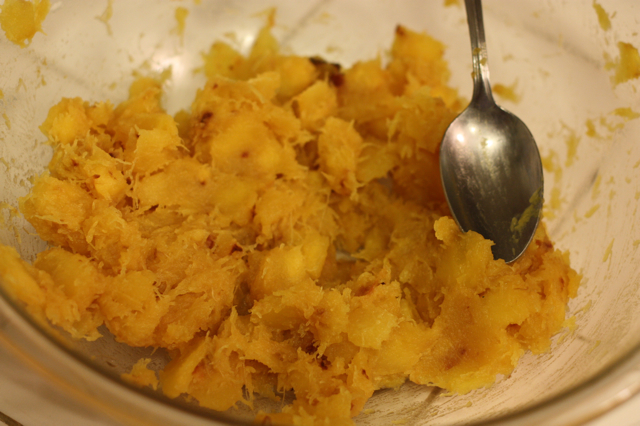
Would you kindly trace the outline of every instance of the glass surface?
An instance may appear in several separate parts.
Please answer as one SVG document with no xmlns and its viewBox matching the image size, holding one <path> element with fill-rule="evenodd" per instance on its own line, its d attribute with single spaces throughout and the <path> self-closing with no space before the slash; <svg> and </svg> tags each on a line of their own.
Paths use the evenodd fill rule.
<svg viewBox="0 0 640 426">
<path fill-rule="evenodd" d="M 550 352 L 537 357 L 527 353 L 509 378 L 501 378 L 495 386 L 463 395 L 448 395 L 431 388 L 407 384 L 399 391 L 386 390 L 376 393 L 356 420 L 361 425 L 383 425 L 396 421 L 411 425 L 443 425 L 489 420 L 503 424 L 580 423 L 607 410 L 639 391 L 640 383 L 640 231 L 636 214 L 640 196 L 640 120 L 622 117 L 620 107 L 640 112 L 639 79 L 614 86 L 605 63 L 618 57 L 618 40 L 640 47 L 637 29 L 640 7 L 637 1 L 602 0 L 598 2 L 611 17 L 612 30 L 602 29 L 592 2 L 491 1 L 485 1 L 485 21 L 492 83 L 512 87 L 519 99 L 517 103 L 497 97 L 499 103 L 523 119 L 535 136 L 545 163 L 546 224 L 558 248 L 570 251 L 573 267 L 585 276 L 577 298 L 570 302 L 567 317 L 575 316 L 575 330 L 564 329 L 555 339 Z M 27 261 L 46 246 L 14 209 L 18 198 L 28 193 L 30 178 L 44 170 L 52 154 L 38 128 L 50 108 L 63 97 L 80 97 L 91 102 L 109 99 L 115 104 L 125 99 L 135 70 L 144 73 L 172 68 L 172 77 L 166 82 L 164 104 L 170 113 L 189 106 L 196 89 L 204 83 L 204 75 L 191 72 L 202 65 L 200 56 L 215 39 L 231 40 L 246 53 L 265 18 L 259 12 L 276 5 L 278 10 L 275 34 L 286 49 L 301 55 L 318 55 L 345 65 L 371 58 L 389 48 L 396 24 L 427 32 L 446 43 L 453 84 L 468 99 L 471 93 L 469 44 L 463 5 L 444 6 L 445 1 L 325 0 L 303 2 L 250 0 L 186 2 L 114 0 L 113 15 L 106 24 L 97 18 L 107 9 L 108 1 L 53 0 L 51 11 L 29 48 L 23 49 L 0 38 L 0 88 L 5 96 L 0 101 L 0 192 L 0 242 L 14 246 Z M 27 320 L 26 316 L 8 301 L 0 297 L 0 339 L 60 385 L 62 389 L 128 423 L 199 424 L 224 424 L 250 418 L 249 412 L 216 413 L 121 384 L 118 374 L 127 371 L 144 350 L 127 348 L 107 338 L 92 343 L 67 340 L 63 334 L 48 335 Z M 183 39 L 171 32 L 176 26 L 174 11 L 179 6 L 190 8 Z M 167 360 L 156 352 L 154 364 L 159 367 Z"/>
</svg>

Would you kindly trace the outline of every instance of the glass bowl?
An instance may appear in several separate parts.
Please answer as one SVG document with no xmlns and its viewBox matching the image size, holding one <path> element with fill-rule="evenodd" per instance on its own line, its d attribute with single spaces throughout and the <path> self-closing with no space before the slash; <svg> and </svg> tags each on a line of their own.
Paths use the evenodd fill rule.
<svg viewBox="0 0 640 426">
<path fill-rule="evenodd" d="M 378 391 L 355 420 L 357 424 L 447 425 L 464 423 L 513 425 L 581 424 L 611 409 L 640 391 L 640 228 L 636 216 L 640 195 L 640 121 L 635 119 L 640 106 L 638 78 L 617 84 L 613 82 L 620 41 L 640 47 L 637 23 L 640 18 L 640 5 L 635 1 L 612 0 L 572 2 L 494 0 L 485 2 L 485 18 L 492 82 L 505 88 L 498 102 L 522 118 L 537 139 L 545 166 L 545 215 L 550 235 L 560 249 L 570 251 L 572 266 L 585 276 L 578 295 L 569 305 L 567 327 L 554 338 L 551 351 L 538 357 L 526 353 L 510 377 L 500 378 L 494 386 L 464 395 L 447 395 L 433 388 L 406 384 L 399 391 Z M 165 82 L 164 105 L 170 114 L 189 106 L 196 89 L 204 84 L 204 75 L 192 71 L 202 66 L 201 54 L 217 39 L 231 40 L 243 52 L 248 51 L 269 7 L 277 7 L 275 34 L 286 50 L 302 55 L 317 55 L 347 65 L 382 54 L 389 48 L 397 23 L 431 34 L 446 44 L 452 84 L 468 99 L 471 91 L 469 43 L 463 6 L 454 1 L 392 0 L 236 1 L 112 1 L 54 0 L 40 32 L 24 50 L 2 38 L 1 42 L 0 111 L 0 242 L 15 247 L 24 259 L 31 260 L 47 246 L 16 211 L 18 198 L 27 194 L 32 177 L 44 170 L 53 152 L 38 129 L 50 107 L 64 97 L 81 97 L 92 102 L 108 99 L 115 103 L 125 100 L 135 72 L 161 72 L 171 67 L 171 78 Z M 155 368 L 167 361 L 162 353 L 128 348 L 108 336 L 94 342 L 76 341 L 37 323 L 2 293 L 0 300 L 0 341 L 66 392 L 128 424 L 248 424 L 253 416 L 247 411 L 212 412 L 185 400 L 170 400 L 153 391 L 133 387 L 119 379 L 139 357 L 153 355 Z M 178 5 L 189 10 L 183 36 L 177 34 L 175 12 Z M 610 17 L 611 29 L 598 19 L 597 8 Z"/>
</svg>

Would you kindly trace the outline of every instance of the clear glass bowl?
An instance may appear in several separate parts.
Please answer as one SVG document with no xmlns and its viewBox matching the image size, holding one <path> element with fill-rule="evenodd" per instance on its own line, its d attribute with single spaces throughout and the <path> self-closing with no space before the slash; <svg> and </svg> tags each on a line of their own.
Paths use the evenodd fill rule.
<svg viewBox="0 0 640 426">
<path fill-rule="evenodd" d="M 578 297 L 569 304 L 568 317 L 575 317 L 575 330 L 571 326 L 555 337 L 551 351 L 539 357 L 527 353 L 509 378 L 501 378 L 496 385 L 464 395 L 445 395 L 433 389 L 407 384 L 398 391 L 387 390 L 376 393 L 356 420 L 361 425 L 389 424 L 396 421 L 411 425 L 441 425 L 489 422 L 493 424 L 579 424 L 606 412 L 640 390 L 640 232 L 636 215 L 640 194 L 640 123 L 618 107 L 640 112 L 639 79 L 614 86 L 611 80 L 614 71 L 605 64 L 619 57 L 618 41 L 640 46 L 637 24 L 640 14 L 640 4 L 635 1 L 603 0 L 599 3 L 611 17 L 612 29 L 603 30 L 591 1 L 571 2 L 494 0 L 485 2 L 485 17 L 492 81 L 513 88 L 520 101 L 501 100 L 501 104 L 526 121 L 538 142 L 545 161 L 546 222 L 556 246 L 571 253 L 572 265 L 585 276 Z M 242 1 L 169 2 L 164 0 L 113 1 L 113 16 L 105 22 L 98 19 L 107 9 L 107 1 L 54 0 L 42 30 L 24 50 L 2 39 L 0 49 L 2 60 L 0 114 L 0 218 L 0 242 L 14 246 L 29 261 L 46 246 L 16 212 L 17 198 L 28 193 L 30 178 L 45 169 L 52 152 L 38 129 L 49 109 L 64 96 L 96 101 L 109 99 L 116 103 L 125 99 L 134 71 L 161 71 L 172 66 L 172 77 L 166 83 L 165 107 L 172 113 L 187 106 L 204 77 L 191 71 L 201 66 L 201 55 L 215 39 L 231 39 L 243 52 L 248 50 L 265 17 L 258 13 L 272 6 L 278 7 L 276 35 L 286 49 L 301 55 L 319 55 L 345 65 L 383 53 L 390 45 L 396 24 L 427 31 L 448 45 L 447 55 L 452 73 L 452 85 L 468 98 L 471 90 L 469 45 L 463 6 L 444 6 L 444 1 L 409 0 L 398 2 L 388 0 Z M 148 350 L 128 348 L 107 337 L 90 344 L 43 331 L 18 307 L 0 296 L 0 341 L 85 404 L 99 407 L 123 422 L 134 424 L 200 425 L 245 423 L 252 419 L 249 412 L 214 413 L 184 401 L 167 400 L 161 394 L 128 386 L 118 377 Z M 190 9 L 183 38 L 171 31 L 176 27 L 174 12 L 178 5 Z M 158 367 L 166 360 L 156 353 L 154 363 Z"/>
</svg>

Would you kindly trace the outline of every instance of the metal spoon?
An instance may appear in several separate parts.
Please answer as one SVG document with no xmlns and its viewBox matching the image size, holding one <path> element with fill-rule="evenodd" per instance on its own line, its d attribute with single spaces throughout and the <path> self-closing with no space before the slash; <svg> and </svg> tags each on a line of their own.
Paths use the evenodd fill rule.
<svg viewBox="0 0 640 426">
<path fill-rule="evenodd" d="M 472 50 L 474 90 L 470 104 L 450 125 L 443 138 L 440 150 L 441 177 L 448 204 L 454 218 L 463 232 L 474 231 L 495 243 L 492 249 L 494 258 L 512 262 L 522 254 L 530 243 L 540 219 L 543 201 L 543 172 L 538 148 L 530 131 L 520 119 L 496 105 L 493 99 L 490 85 L 481 4 L 481 0 L 465 0 Z"/>
</svg>

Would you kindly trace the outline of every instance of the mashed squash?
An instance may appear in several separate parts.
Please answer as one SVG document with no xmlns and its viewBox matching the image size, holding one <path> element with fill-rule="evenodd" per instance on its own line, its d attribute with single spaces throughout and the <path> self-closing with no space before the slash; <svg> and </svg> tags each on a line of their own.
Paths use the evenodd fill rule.
<svg viewBox="0 0 640 426">
<path fill-rule="evenodd" d="M 438 155 L 442 133 L 463 105 L 454 90 L 447 86 L 448 73 L 441 42 L 398 26 L 387 65 L 376 59 L 357 63 L 349 70 L 321 59 L 282 55 L 267 25 L 247 58 L 218 41 L 206 56 L 207 84 L 198 92 L 190 109 L 172 117 L 162 109 L 160 83 L 144 77 L 131 86 L 129 99 L 116 106 L 108 102 L 90 104 L 80 99 L 64 99 L 52 108 L 41 128 L 55 149 L 47 171 L 36 180 L 30 194 L 19 201 L 21 211 L 51 246 L 31 265 L 21 261 L 12 248 L 0 247 L 0 273 L 4 286 L 36 316 L 45 318 L 78 338 L 97 339 L 102 323 L 123 343 L 169 349 L 173 359 L 157 376 L 145 369 L 149 359 L 141 360 L 125 379 L 161 389 L 169 398 L 187 394 L 206 407 L 221 411 L 242 403 L 251 406 L 256 394 L 277 399 L 294 392 L 295 400 L 277 413 L 257 413 L 262 420 L 277 423 L 331 425 L 348 424 L 377 389 L 398 387 L 407 380 L 462 393 L 492 384 L 498 374 L 509 375 L 524 352 L 541 353 L 549 349 L 551 337 L 562 327 L 568 300 L 576 295 L 580 277 L 570 268 L 567 255 L 555 250 L 542 225 L 524 256 L 511 265 L 492 259 L 491 242 L 473 232 L 462 234 L 450 216 L 440 185 Z"/>
<path fill-rule="evenodd" d="M 34 0 L 33 2 L 25 0 L 5 0 L 3 5 L 0 8 L 0 26 L 3 30 L 8 40 L 24 48 L 29 45 L 36 32 L 42 32 L 41 25 L 48 13 L 50 8 L 50 4 L 49 0 Z"/>
</svg>

